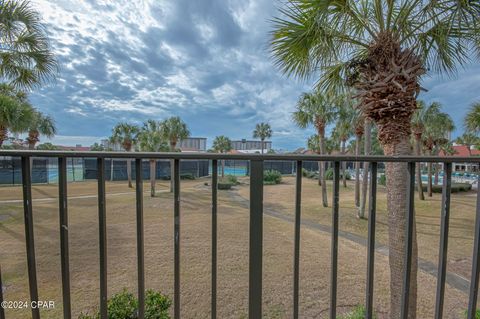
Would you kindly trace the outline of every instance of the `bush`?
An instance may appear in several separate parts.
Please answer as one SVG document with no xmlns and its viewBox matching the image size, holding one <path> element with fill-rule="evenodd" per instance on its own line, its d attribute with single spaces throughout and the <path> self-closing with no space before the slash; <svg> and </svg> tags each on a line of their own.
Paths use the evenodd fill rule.
<svg viewBox="0 0 480 319">
<path fill-rule="evenodd" d="M 476 310 L 475 315 L 475 319 L 480 319 L 480 310 Z M 469 317 L 468 316 L 468 310 L 465 310 L 464 315 L 465 318 Z"/>
<path fill-rule="evenodd" d="M 226 175 L 225 177 L 227 181 L 234 185 L 238 185 L 241 183 L 239 182 L 237 177 L 233 175 Z"/>
<path fill-rule="evenodd" d="M 147 290 L 145 298 L 145 319 L 169 319 L 170 317 L 168 311 L 172 304 L 172 301 L 166 296 L 158 292 L 151 290 Z"/>
<path fill-rule="evenodd" d="M 137 318 L 138 308 L 138 299 L 132 294 L 125 289 L 120 293 L 116 294 L 109 299 L 107 303 L 108 315 L 108 319 L 133 319 Z M 170 317 L 168 311 L 172 304 L 172 301 L 166 296 L 158 292 L 151 290 L 147 290 L 145 297 L 145 319 L 169 319 Z M 82 314 L 77 319 L 95 319 L 100 318 L 100 314 L 98 313 L 93 316 Z"/>
<path fill-rule="evenodd" d="M 264 181 L 264 185 L 272 185 L 279 184 L 281 181 L 282 180 L 282 176 L 280 172 L 275 170 L 268 170 L 264 172 L 264 176 L 263 181 Z"/>
<path fill-rule="evenodd" d="M 230 190 L 233 185 L 232 183 L 228 182 L 219 181 L 217 186 L 219 190 Z"/>
<path fill-rule="evenodd" d="M 194 180 L 196 179 L 194 175 L 190 173 L 182 173 L 184 174 L 180 174 L 180 179 L 183 180 Z M 161 177 L 162 180 L 170 180 L 170 175 L 166 175 Z"/>
<path fill-rule="evenodd" d="M 304 168 L 302 168 L 302 176 L 304 177 L 308 177 L 308 176 L 310 172 Z"/>
<path fill-rule="evenodd" d="M 366 314 L 366 310 L 364 306 L 357 306 L 354 310 L 348 313 L 338 316 L 337 315 L 337 319 L 364 319 Z M 376 318 L 374 315 L 373 318 Z"/>
<path fill-rule="evenodd" d="M 466 192 L 471 190 L 472 189 L 472 185 L 467 183 L 452 183 L 451 188 L 451 193 Z M 442 193 L 443 187 L 442 185 L 432 185 L 432 192 L 435 193 Z M 424 183 L 422 185 L 423 191 L 427 192 L 427 185 L 428 184 Z"/>
<path fill-rule="evenodd" d="M 330 168 L 326 170 L 325 175 L 326 180 L 333 180 L 333 175 L 334 173 L 332 168 Z M 351 179 L 350 173 L 347 170 L 346 173 L 346 179 L 349 180 Z M 340 178 L 343 178 L 343 173 L 344 172 L 340 171 Z"/>
<path fill-rule="evenodd" d="M 383 174 L 381 175 L 380 176 L 380 177 L 378 181 L 378 184 L 385 186 L 386 184 L 386 176 L 387 175 Z"/>
</svg>

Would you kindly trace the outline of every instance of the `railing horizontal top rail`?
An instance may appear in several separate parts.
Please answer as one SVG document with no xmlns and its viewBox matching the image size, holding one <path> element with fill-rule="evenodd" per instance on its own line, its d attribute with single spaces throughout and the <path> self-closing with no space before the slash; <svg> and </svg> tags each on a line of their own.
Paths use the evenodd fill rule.
<svg viewBox="0 0 480 319">
<path fill-rule="evenodd" d="M 161 152 L 108 152 L 86 151 L 47 151 L 25 150 L 0 150 L 0 156 L 23 157 L 73 157 L 96 158 L 127 158 L 134 159 L 138 158 L 145 159 L 190 159 L 197 160 L 201 159 L 210 160 L 259 160 L 300 161 L 338 161 L 361 162 L 418 162 L 469 163 L 480 163 L 480 156 L 467 157 L 451 156 L 444 157 L 438 156 L 367 156 L 363 155 L 359 156 L 349 155 L 315 155 L 293 154 L 233 154 L 211 153 Z"/>
</svg>

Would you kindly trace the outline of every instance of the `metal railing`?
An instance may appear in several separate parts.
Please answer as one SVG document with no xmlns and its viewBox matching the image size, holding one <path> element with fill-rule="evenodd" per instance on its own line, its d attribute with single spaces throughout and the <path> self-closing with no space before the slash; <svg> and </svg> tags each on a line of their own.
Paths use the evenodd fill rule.
<svg viewBox="0 0 480 319">
<path fill-rule="evenodd" d="M 188 159 L 212 160 L 212 224 L 211 243 L 212 247 L 211 268 L 211 318 L 217 318 L 217 205 L 218 161 L 225 159 L 250 161 L 249 286 L 249 318 L 262 318 L 263 200 L 263 164 L 265 160 L 295 161 L 296 165 L 296 178 L 293 271 L 293 318 L 299 318 L 299 270 L 301 223 L 302 167 L 304 161 L 333 162 L 333 186 L 331 254 L 330 297 L 329 318 L 336 318 L 339 220 L 339 198 L 340 164 L 345 161 L 370 163 L 368 236 L 367 245 L 366 318 L 373 318 L 374 262 L 375 250 L 376 201 L 377 189 L 377 164 L 383 162 L 407 162 L 409 182 L 406 201 L 408 209 L 406 228 L 406 251 L 404 264 L 401 318 L 407 318 L 409 305 L 408 301 L 412 260 L 415 180 L 415 165 L 419 162 L 436 162 L 444 164 L 444 171 L 441 212 L 440 242 L 435 311 L 435 318 L 443 318 L 443 310 L 446 274 L 452 169 L 452 162 L 461 162 L 480 163 L 480 158 L 470 157 L 432 157 L 342 156 L 236 154 L 232 155 L 205 153 L 155 153 L 36 151 L 0 151 L 0 156 L 21 157 L 25 235 L 30 299 L 39 300 L 38 295 L 32 205 L 32 191 L 30 159 L 34 157 L 51 157 L 58 158 L 59 189 L 59 217 L 63 310 L 64 318 L 71 318 L 70 277 L 69 262 L 67 188 L 67 158 L 96 158 L 98 174 L 98 200 L 100 287 L 100 318 L 107 319 L 107 259 L 105 187 L 105 158 L 125 158 L 134 159 L 137 171 L 141 171 L 142 159 L 169 159 L 173 161 L 174 198 L 174 318 L 180 318 L 180 238 L 181 234 L 180 179 L 180 161 Z M 143 187 L 142 174 L 136 174 L 136 221 L 139 306 L 138 318 L 143 319 L 145 308 L 144 235 L 143 216 Z M 468 311 L 467 319 L 475 318 L 480 267 L 480 187 L 477 191 L 477 201 L 473 256 Z M 40 315 L 38 308 L 32 308 L 32 318 L 39 319 Z M 5 314 L 0 307 L 0 319 L 5 319 Z M 0 288 L 0 301 L 4 300 Z"/>
</svg>

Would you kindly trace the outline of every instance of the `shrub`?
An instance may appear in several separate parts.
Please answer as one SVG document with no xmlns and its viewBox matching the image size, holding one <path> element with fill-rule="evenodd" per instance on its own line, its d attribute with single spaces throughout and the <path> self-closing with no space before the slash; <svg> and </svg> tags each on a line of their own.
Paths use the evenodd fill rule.
<svg viewBox="0 0 480 319">
<path fill-rule="evenodd" d="M 302 168 L 302 176 L 304 177 L 308 177 L 308 176 L 310 172 L 304 168 Z"/>
<path fill-rule="evenodd" d="M 180 175 L 180 179 L 189 180 L 195 180 L 195 176 L 193 174 L 189 173 L 185 173 Z"/>
<path fill-rule="evenodd" d="M 366 315 L 366 310 L 364 306 L 357 306 L 354 310 L 348 313 L 338 316 L 337 315 L 337 319 L 364 319 Z M 376 318 L 374 315 L 373 318 Z"/>
<path fill-rule="evenodd" d="M 386 184 L 386 176 L 387 175 L 383 174 L 381 175 L 380 176 L 380 177 L 378 181 L 378 184 L 385 186 Z"/>
<path fill-rule="evenodd" d="M 138 317 L 138 299 L 132 294 L 125 289 L 120 293 L 116 294 L 109 299 L 107 303 L 108 315 L 108 319 L 134 319 Z M 151 290 L 147 290 L 145 297 L 145 319 L 169 319 L 170 317 L 168 311 L 172 304 L 172 301 L 166 296 L 158 292 Z M 97 319 L 101 317 L 99 313 L 93 316 L 87 315 L 82 313 L 77 319 Z"/>
<path fill-rule="evenodd" d="M 234 185 L 237 185 L 241 183 L 239 182 L 237 177 L 233 175 L 226 175 L 225 177 L 227 181 Z"/>
<path fill-rule="evenodd" d="M 264 172 L 264 176 L 263 181 L 264 181 L 264 185 L 272 185 L 279 184 L 281 181 L 282 180 L 282 176 L 280 172 L 275 170 L 268 170 Z"/>
<path fill-rule="evenodd" d="M 475 315 L 475 319 L 480 319 L 480 310 L 476 310 Z M 469 317 L 468 316 L 468 310 L 465 310 L 464 315 L 465 318 Z"/>
<path fill-rule="evenodd" d="M 220 190 L 230 190 L 233 185 L 231 184 L 233 183 L 227 182 L 219 181 L 217 186 L 218 186 L 219 191 Z"/>
<path fill-rule="evenodd" d="M 159 292 L 151 290 L 147 290 L 145 298 L 145 319 L 169 319 L 170 317 L 168 311 L 172 304 L 172 302 L 167 296 L 163 295 Z"/>
<path fill-rule="evenodd" d="M 136 318 L 136 312 L 138 308 L 138 302 L 134 295 L 130 293 L 125 289 L 121 293 L 115 294 L 107 303 L 108 315 L 109 319 L 132 319 Z"/>
<path fill-rule="evenodd" d="M 180 179 L 185 180 L 194 180 L 196 179 L 194 175 L 190 173 L 182 173 L 184 174 L 180 174 Z M 166 175 L 161 177 L 162 180 L 170 180 L 170 175 Z"/>
<path fill-rule="evenodd" d="M 472 185 L 467 183 L 452 183 L 451 188 L 451 193 L 466 192 L 471 190 L 472 189 Z M 435 193 L 442 193 L 443 187 L 442 185 L 432 185 L 432 192 Z M 427 191 L 427 185 L 428 184 L 424 183 L 422 185 L 423 191 Z"/>
<path fill-rule="evenodd" d="M 334 173 L 332 168 L 330 168 L 326 170 L 325 175 L 326 180 L 333 180 L 333 175 Z M 346 173 L 346 179 L 349 180 L 351 179 L 350 173 L 347 170 Z M 343 173 L 344 172 L 340 171 L 340 178 L 343 178 Z"/>
</svg>

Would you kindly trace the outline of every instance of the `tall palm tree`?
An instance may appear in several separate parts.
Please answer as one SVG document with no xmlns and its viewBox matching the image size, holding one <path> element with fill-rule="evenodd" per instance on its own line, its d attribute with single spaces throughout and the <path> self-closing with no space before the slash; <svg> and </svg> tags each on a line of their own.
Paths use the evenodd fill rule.
<svg viewBox="0 0 480 319">
<path fill-rule="evenodd" d="M 474 102 L 470 107 L 465 118 L 464 122 L 465 124 L 465 128 L 476 133 L 480 133 L 480 102 Z"/>
<path fill-rule="evenodd" d="M 185 122 L 182 121 L 180 117 L 176 116 L 175 117 L 171 117 L 161 122 L 160 127 L 161 137 L 168 141 L 169 141 L 170 151 L 172 152 L 176 151 L 176 147 L 177 143 L 181 140 L 189 137 L 190 133 Z M 170 191 L 173 192 L 174 182 L 174 169 L 173 165 L 174 161 L 172 159 L 171 164 L 171 184 Z"/>
<path fill-rule="evenodd" d="M 148 120 L 142 124 L 144 125 L 140 130 L 137 137 L 139 149 L 143 152 L 167 152 L 169 149 L 168 143 L 162 138 L 160 130 L 160 122 L 152 120 Z M 156 159 L 150 159 L 150 177 L 151 193 L 151 197 L 155 197 L 156 193 Z M 142 172 L 137 172 L 138 174 Z"/>
<path fill-rule="evenodd" d="M 438 103 L 433 103 L 426 108 L 424 121 L 424 138 L 423 142 L 428 155 L 434 155 L 438 150 L 437 145 L 446 138 L 447 134 L 455 129 L 454 123 L 450 116 L 447 113 L 441 112 L 441 105 Z M 427 173 L 428 177 L 427 186 L 427 192 L 429 197 L 433 197 L 433 185 L 432 181 L 433 165 L 430 161 L 427 165 Z"/>
<path fill-rule="evenodd" d="M 135 125 L 123 122 L 116 125 L 112 130 L 112 135 L 110 139 L 114 143 L 119 143 L 126 152 L 130 152 L 132 150 L 133 146 L 137 141 L 137 136 L 139 132 L 139 128 Z M 128 187 L 133 188 L 131 176 L 131 160 L 127 158 L 127 171 Z"/>
<path fill-rule="evenodd" d="M 328 90 L 338 90 L 348 84 L 356 89 L 360 107 L 365 115 L 375 123 L 378 129 L 378 137 L 387 156 L 410 155 L 411 118 L 416 109 L 416 98 L 420 90 L 420 79 L 427 71 L 452 72 L 457 66 L 468 63 L 480 46 L 480 9 L 477 1 L 428 1 L 420 0 L 398 1 L 357 1 L 353 0 L 331 1 L 287 0 L 281 11 L 281 16 L 273 20 L 274 27 L 271 47 L 278 66 L 288 75 L 304 79 L 319 74 L 318 86 Z M 391 296 L 390 318 L 398 318 L 401 313 L 402 274 L 404 267 L 407 202 L 398 198 L 406 197 L 408 181 L 407 163 L 386 163 L 387 191 L 387 207 L 389 219 L 389 248 Z M 409 318 L 416 318 L 417 245 L 414 237 L 408 313 Z"/>
<path fill-rule="evenodd" d="M 357 110 L 354 117 L 353 121 L 355 138 L 355 149 L 354 151 L 356 156 L 361 155 L 361 150 L 362 138 L 364 134 L 364 119 L 361 112 Z M 358 209 L 360 206 L 360 167 L 361 163 L 357 161 L 355 163 L 355 191 L 354 195 L 355 199 L 355 205 Z"/>
<path fill-rule="evenodd" d="M 213 150 L 219 153 L 226 153 L 232 150 L 232 145 L 231 141 L 228 137 L 221 135 L 223 136 L 216 136 L 213 142 Z M 221 165 L 222 163 L 222 170 L 221 175 L 223 179 L 224 176 L 225 164 L 225 160 L 222 160 Z M 262 147 L 263 149 L 263 144 Z"/>
<path fill-rule="evenodd" d="M 355 117 L 355 113 L 353 107 L 345 104 L 340 108 L 334 130 L 333 131 L 333 136 L 339 141 L 340 145 L 340 151 L 342 155 L 346 155 L 346 143 L 353 133 L 353 128 L 352 123 Z M 343 186 L 347 188 L 346 175 L 346 162 L 342 162 L 342 174 Z"/>
<path fill-rule="evenodd" d="M 29 124 L 28 129 L 28 136 L 26 140 L 31 150 L 35 149 L 35 146 L 38 141 L 40 141 L 40 134 L 48 138 L 53 137 L 56 133 L 56 128 L 55 123 L 52 117 L 43 114 L 39 111 L 35 110 Z"/>
<path fill-rule="evenodd" d="M 28 130 L 28 128 L 34 113 L 33 109 L 28 101 L 26 94 L 17 90 L 11 86 L 6 84 L 0 84 L 0 148 L 7 138 L 9 132 L 16 133 L 22 133 Z"/>
<path fill-rule="evenodd" d="M 50 47 L 47 37 L 46 31 L 41 21 L 39 13 L 32 8 L 29 1 L 4 0 L 0 0 L 0 78 L 5 80 L 18 88 L 29 89 L 53 79 L 57 72 L 58 66 Z"/>
<path fill-rule="evenodd" d="M 415 142 L 415 155 L 420 156 L 422 155 L 423 136 L 425 129 L 425 124 L 427 120 L 427 109 L 423 101 L 417 101 L 417 105 L 418 107 L 414 114 L 413 114 L 411 122 L 412 132 Z M 416 174 L 418 195 L 420 200 L 424 200 L 425 198 L 423 191 L 423 186 L 421 172 L 421 163 L 416 163 Z"/>
<path fill-rule="evenodd" d="M 253 138 L 260 138 L 261 140 L 261 144 L 262 148 L 261 153 L 262 155 L 264 152 L 264 143 L 265 139 L 268 139 L 272 137 L 272 131 L 271 126 L 267 123 L 262 123 L 256 124 L 255 130 L 253 132 Z"/>
<path fill-rule="evenodd" d="M 296 110 L 293 114 L 293 119 L 297 126 L 304 128 L 310 125 L 314 126 L 317 132 L 319 138 L 320 154 L 325 154 L 325 129 L 327 125 L 334 121 L 337 114 L 333 99 L 331 96 L 324 95 L 317 91 L 313 93 L 303 93 L 296 105 Z M 326 184 L 324 163 L 319 162 L 319 184 L 321 184 L 322 190 L 322 202 L 324 207 L 328 207 L 327 191 Z"/>
<path fill-rule="evenodd" d="M 369 189 L 368 185 L 369 175 L 369 170 L 370 162 L 364 162 L 363 165 L 362 188 L 361 199 L 358 215 L 359 218 L 364 219 L 366 218 L 367 194 Z M 369 118 L 364 117 L 364 155 L 370 155 L 372 150 L 372 124 Z"/>
<path fill-rule="evenodd" d="M 472 146 L 477 145 L 479 142 L 479 138 L 475 135 L 471 133 L 465 133 L 457 138 L 455 141 L 458 144 L 466 146 L 468 150 L 470 156 L 472 155 L 471 150 Z"/>
</svg>

